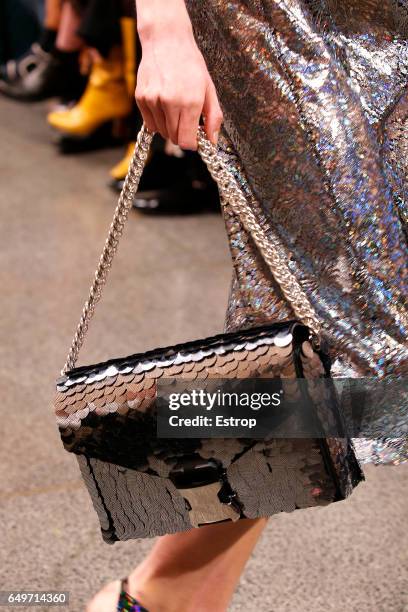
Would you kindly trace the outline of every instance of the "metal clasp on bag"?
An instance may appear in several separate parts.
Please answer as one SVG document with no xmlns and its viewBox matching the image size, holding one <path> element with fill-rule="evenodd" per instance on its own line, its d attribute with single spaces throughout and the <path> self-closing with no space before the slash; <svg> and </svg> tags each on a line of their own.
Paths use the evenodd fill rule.
<svg viewBox="0 0 408 612">
<path fill-rule="evenodd" d="M 237 521 L 241 516 L 241 508 L 237 495 L 232 489 L 227 479 L 226 472 L 221 463 L 213 459 L 204 459 L 197 455 L 192 455 L 179 461 L 170 473 L 169 477 L 187 503 L 190 521 L 193 527 L 198 527 L 205 524 L 223 522 L 228 520 Z"/>
</svg>

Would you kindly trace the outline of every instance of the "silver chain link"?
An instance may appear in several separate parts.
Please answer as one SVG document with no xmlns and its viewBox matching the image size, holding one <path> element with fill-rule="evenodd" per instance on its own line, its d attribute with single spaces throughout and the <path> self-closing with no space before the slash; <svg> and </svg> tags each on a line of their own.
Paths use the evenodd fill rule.
<svg viewBox="0 0 408 612">
<path fill-rule="evenodd" d="M 281 245 L 268 227 L 268 233 L 258 222 L 237 182 L 226 166 L 217 149 L 207 138 L 203 129 L 198 129 L 198 150 L 212 177 L 217 182 L 222 200 L 227 203 L 239 218 L 259 249 L 265 261 L 297 318 L 310 328 L 317 345 L 321 327 L 317 314 L 295 276 L 290 270 L 285 259 L 281 254 Z M 153 138 L 153 134 L 143 125 L 138 135 L 134 153 L 99 262 L 88 298 L 86 302 L 62 372 L 63 375 L 73 368 L 76 362 L 97 303 L 100 299 L 121 236 L 139 184 Z"/>
<path fill-rule="evenodd" d="M 199 152 L 213 178 L 217 183 L 221 196 L 230 207 L 240 220 L 248 233 L 253 239 L 275 279 L 299 320 L 306 324 L 317 339 L 320 333 L 321 327 L 318 317 L 306 294 L 300 285 L 296 277 L 289 269 L 286 256 L 282 255 L 282 248 L 277 238 L 268 226 L 268 232 L 258 221 L 244 194 L 219 154 L 217 149 L 206 137 L 204 130 L 200 127 L 198 135 Z"/>
<path fill-rule="evenodd" d="M 90 290 L 89 296 L 86 302 L 63 369 L 62 374 L 72 369 L 75 365 L 97 303 L 101 298 L 103 286 L 106 282 L 107 276 L 112 264 L 113 259 L 118 247 L 119 239 L 123 232 L 124 226 L 133 203 L 134 199 L 149 151 L 153 135 L 143 126 L 138 135 L 134 153 L 114 215 Z"/>
</svg>

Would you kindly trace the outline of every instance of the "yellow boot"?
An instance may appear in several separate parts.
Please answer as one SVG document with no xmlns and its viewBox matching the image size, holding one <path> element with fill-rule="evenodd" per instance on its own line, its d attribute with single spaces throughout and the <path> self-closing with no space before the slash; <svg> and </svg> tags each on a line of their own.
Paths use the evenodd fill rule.
<svg viewBox="0 0 408 612">
<path fill-rule="evenodd" d="M 129 96 L 133 98 L 135 92 L 136 82 L 136 19 L 129 17 L 123 17 L 120 21 L 122 37 L 124 75 Z M 110 186 L 116 191 L 121 191 L 135 147 L 135 142 L 130 142 L 127 147 L 124 157 L 110 170 L 111 179 Z"/>
<path fill-rule="evenodd" d="M 121 48 L 113 48 L 108 59 L 101 59 L 94 62 L 85 92 L 77 104 L 72 109 L 51 112 L 46 119 L 51 126 L 64 133 L 77 136 L 88 136 L 104 123 L 117 119 L 123 118 L 130 114 L 132 107 L 132 100 L 129 95 L 124 75 L 123 58 Z"/>
<path fill-rule="evenodd" d="M 112 178 L 120 180 L 125 178 L 132 158 L 136 142 L 130 142 L 127 147 L 125 155 L 120 162 L 119 162 L 111 169 L 110 174 Z"/>
<path fill-rule="evenodd" d="M 124 57 L 124 76 L 126 81 L 128 92 L 130 97 L 133 97 L 135 93 L 136 83 L 136 20 L 131 17 L 123 17 L 120 21 L 122 37 L 123 59 Z"/>
<path fill-rule="evenodd" d="M 124 157 L 110 170 L 110 174 L 112 178 L 110 185 L 115 191 L 121 191 L 125 177 L 126 177 L 128 170 L 133 154 L 135 146 L 135 142 L 130 142 L 127 147 Z"/>
</svg>

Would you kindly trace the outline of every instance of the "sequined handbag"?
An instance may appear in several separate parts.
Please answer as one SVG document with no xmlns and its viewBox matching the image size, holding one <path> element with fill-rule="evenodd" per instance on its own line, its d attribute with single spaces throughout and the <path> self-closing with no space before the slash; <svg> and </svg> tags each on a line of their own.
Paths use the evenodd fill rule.
<svg viewBox="0 0 408 612">
<path fill-rule="evenodd" d="M 209 142 L 200 127 L 198 134 L 198 150 L 219 187 L 222 204 L 230 206 L 250 233 L 290 304 L 298 320 L 278 322 L 259 328 L 229 333 L 87 366 L 74 367 L 96 304 L 99 299 L 140 180 L 153 135 L 143 126 L 138 136 L 135 151 L 87 301 L 62 373 L 58 381 L 55 407 L 58 424 L 65 449 L 77 455 L 81 471 L 99 517 L 103 536 L 106 542 L 167 534 L 217 522 L 259 517 L 306 507 L 323 505 L 346 496 L 347 492 L 339 478 L 334 452 L 325 438 L 307 439 L 161 439 L 157 437 L 155 404 L 157 380 L 161 377 L 175 377 L 183 379 L 229 378 L 330 377 L 329 359 L 318 345 L 320 326 L 315 312 L 288 266 L 272 232 L 258 223 L 243 193 L 214 145 Z"/>
</svg>

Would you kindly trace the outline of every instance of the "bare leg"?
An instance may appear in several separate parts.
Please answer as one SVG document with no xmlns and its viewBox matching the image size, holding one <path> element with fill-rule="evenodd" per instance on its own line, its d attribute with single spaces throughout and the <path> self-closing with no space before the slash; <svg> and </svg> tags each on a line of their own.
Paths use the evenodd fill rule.
<svg viewBox="0 0 408 612">
<path fill-rule="evenodd" d="M 199 528 L 188 532 L 160 537 L 148 556 L 129 576 L 129 593 L 139 599 L 142 605 L 154 612 L 225 612 L 229 604 L 242 572 L 267 522 L 266 518 L 254 520 L 242 520 L 235 523 L 227 523 Z M 87 612 L 114 612 L 119 588 L 118 583 L 111 583 L 96 595 L 87 608 Z"/>
<path fill-rule="evenodd" d="M 44 27 L 51 30 L 58 30 L 61 14 L 61 0 L 46 0 L 45 6 L 45 10 Z"/>
<path fill-rule="evenodd" d="M 80 25 L 81 18 L 73 8 L 70 2 L 64 2 L 62 7 L 60 23 L 56 42 L 56 46 L 60 51 L 69 52 L 75 52 L 80 50 L 83 45 L 83 41 L 76 33 Z"/>
</svg>

